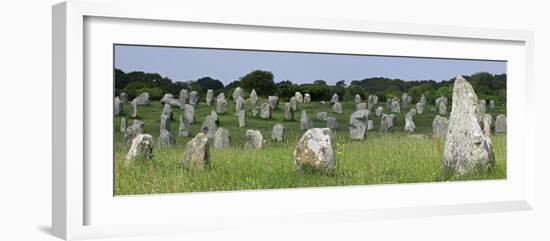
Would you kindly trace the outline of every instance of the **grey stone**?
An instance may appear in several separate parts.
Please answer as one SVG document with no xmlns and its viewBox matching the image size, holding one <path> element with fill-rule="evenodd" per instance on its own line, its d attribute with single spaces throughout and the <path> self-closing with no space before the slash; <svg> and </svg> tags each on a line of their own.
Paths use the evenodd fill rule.
<svg viewBox="0 0 550 241">
<path fill-rule="evenodd" d="M 498 114 L 495 121 L 495 133 L 506 133 L 507 131 L 507 120 L 505 115 L 503 114 Z"/>
<path fill-rule="evenodd" d="M 193 105 L 189 104 L 185 104 L 184 107 L 184 115 L 186 119 L 187 119 L 190 124 L 193 124 L 195 121 L 195 109 Z"/>
<path fill-rule="evenodd" d="M 297 97 L 291 97 L 290 99 L 290 103 L 291 107 L 294 112 L 297 111 L 298 108 L 297 107 L 298 102 L 296 98 Z"/>
<path fill-rule="evenodd" d="M 187 137 L 191 135 L 190 125 L 189 121 L 185 118 L 183 114 L 179 116 L 179 120 L 180 124 L 178 130 L 178 136 L 180 136 Z"/>
<path fill-rule="evenodd" d="M 330 102 L 332 103 L 332 104 L 340 102 L 339 101 L 339 96 L 337 94 L 333 94 L 333 95 Z"/>
<path fill-rule="evenodd" d="M 154 144 L 152 135 L 146 134 L 138 134 L 131 142 L 132 144 L 125 158 L 126 162 L 138 160 L 153 160 L 153 148 Z"/>
<path fill-rule="evenodd" d="M 284 107 L 284 111 L 283 116 L 285 120 L 290 121 L 294 120 L 294 113 L 295 113 L 290 102 L 285 102 Z"/>
<path fill-rule="evenodd" d="M 121 133 L 124 133 L 126 131 L 127 127 L 127 119 L 125 117 L 121 117 L 120 130 Z"/>
<path fill-rule="evenodd" d="M 303 102 L 303 95 L 299 92 L 295 92 L 295 96 L 294 96 L 296 99 L 298 103 L 298 104 L 302 104 Z"/>
<path fill-rule="evenodd" d="M 477 118 L 480 114 L 478 107 L 478 99 L 471 85 L 461 76 L 457 76 L 454 82 L 452 102 L 452 109 L 450 115 L 448 131 L 446 138 L 444 155 L 443 166 L 449 170 L 453 170 L 457 175 L 462 175 L 478 169 L 492 171 L 495 163 L 495 157 L 493 151 L 491 139 L 484 135 Z"/>
<path fill-rule="evenodd" d="M 318 112 L 316 115 L 316 119 L 320 121 L 326 121 L 328 117 L 328 113 L 326 112 Z"/>
<path fill-rule="evenodd" d="M 339 129 L 339 125 L 336 118 L 334 117 L 328 117 L 326 121 L 326 125 L 328 129 L 329 128 L 333 130 L 338 129 Z"/>
<path fill-rule="evenodd" d="M 168 101 L 173 99 L 175 97 L 172 94 L 168 93 L 167 93 L 161 98 L 160 102 L 163 104 L 168 103 Z"/>
<path fill-rule="evenodd" d="M 485 136 L 491 136 L 492 134 L 492 129 L 493 123 L 492 116 L 489 114 L 483 114 L 482 117 L 481 125 L 483 132 Z"/>
<path fill-rule="evenodd" d="M 193 106 L 195 106 L 198 102 L 200 97 L 199 96 L 198 92 L 196 91 L 191 91 L 189 94 L 188 101 L 189 99 L 189 104 Z"/>
<path fill-rule="evenodd" d="M 416 106 L 417 114 L 423 114 L 424 110 L 424 105 L 426 105 L 422 102 L 418 102 L 417 104 L 416 102 Z"/>
<path fill-rule="evenodd" d="M 447 113 L 447 106 L 445 104 L 441 103 L 440 103 L 438 107 L 438 114 L 441 115 L 446 115 Z"/>
<path fill-rule="evenodd" d="M 131 101 L 131 106 L 132 104 L 133 111 L 131 115 L 132 118 L 136 118 L 137 116 L 137 112 L 138 112 L 137 108 L 137 104 L 135 99 Z"/>
<path fill-rule="evenodd" d="M 260 109 L 256 106 L 253 106 L 252 109 L 252 117 L 254 117 L 254 118 L 258 116 L 259 110 Z"/>
<path fill-rule="evenodd" d="M 124 93 L 121 93 L 119 97 L 121 102 L 124 104 L 129 102 L 129 98 L 128 94 L 123 92 Z"/>
<path fill-rule="evenodd" d="M 189 169 L 202 170 L 209 167 L 211 162 L 210 158 L 209 147 L 209 139 L 206 134 L 202 133 L 198 133 L 197 135 L 186 144 L 184 154 L 182 161 L 182 167 Z"/>
<path fill-rule="evenodd" d="M 165 114 L 169 116 L 172 121 L 173 118 L 173 112 L 172 108 L 170 104 L 166 103 L 163 108 L 162 114 Z"/>
<path fill-rule="evenodd" d="M 119 97 L 115 97 L 114 100 L 114 115 L 116 116 L 120 115 L 123 111 L 124 106 L 122 102 L 121 102 Z"/>
<path fill-rule="evenodd" d="M 124 133 L 124 137 L 126 145 L 127 144 L 131 144 L 134 138 L 138 135 L 143 133 L 144 125 L 144 124 L 142 121 L 134 119 L 132 125 L 127 128 Z"/>
<path fill-rule="evenodd" d="M 303 130 L 307 130 L 313 128 L 313 124 L 311 120 L 308 116 L 306 111 L 304 110 L 303 110 L 301 115 L 300 122 L 300 129 Z"/>
<path fill-rule="evenodd" d="M 278 105 L 279 99 L 277 96 L 268 96 L 268 102 L 270 105 L 272 110 L 273 110 L 277 109 Z"/>
<path fill-rule="evenodd" d="M 141 94 L 134 99 L 135 100 L 137 105 L 149 105 L 150 101 L 149 100 L 149 94 L 146 92 L 145 92 Z"/>
<path fill-rule="evenodd" d="M 159 137 L 157 141 L 158 146 L 161 148 L 171 147 L 175 147 L 176 143 L 176 141 L 172 134 L 169 131 L 165 130 L 161 130 L 160 133 Z"/>
<path fill-rule="evenodd" d="M 189 95 L 188 90 L 184 89 L 181 89 L 179 93 L 179 98 L 178 98 L 180 103 L 180 107 L 183 108 L 185 104 L 189 104 Z"/>
<path fill-rule="evenodd" d="M 247 130 L 245 133 L 245 148 L 248 149 L 260 149 L 263 147 L 264 141 L 263 137 L 260 131 L 258 130 Z"/>
<path fill-rule="evenodd" d="M 214 91 L 212 89 L 208 89 L 206 95 L 206 103 L 208 106 L 212 106 L 214 103 Z"/>
<path fill-rule="evenodd" d="M 316 171 L 323 173 L 332 173 L 336 168 L 336 158 L 332 141 L 332 131 L 328 128 L 313 128 L 304 133 L 297 145 L 294 152 L 295 168 L 297 172 L 301 172 L 304 168 L 309 167 Z"/>
<path fill-rule="evenodd" d="M 222 114 L 227 112 L 227 101 L 225 100 L 225 96 L 223 92 L 217 96 L 216 103 L 216 111 L 218 114 Z"/>
<path fill-rule="evenodd" d="M 439 97 L 435 100 L 435 106 L 439 106 L 441 103 L 445 105 L 449 104 L 448 103 L 448 101 L 447 97 L 443 96 Z"/>
<path fill-rule="evenodd" d="M 309 104 L 311 101 L 311 97 L 309 93 L 305 93 L 304 98 L 304 102 L 305 104 Z"/>
<path fill-rule="evenodd" d="M 208 115 L 203 122 L 203 123 L 201 127 L 201 132 L 207 135 L 208 138 L 213 139 L 217 130 L 217 126 L 214 119 L 213 120 L 212 116 Z"/>
<path fill-rule="evenodd" d="M 214 148 L 216 149 L 229 148 L 230 146 L 230 138 L 229 131 L 226 129 L 222 127 L 218 128 L 215 134 L 214 141 Z"/>
<path fill-rule="evenodd" d="M 489 107 L 490 109 L 494 109 L 495 107 L 495 101 L 494 100 L 490 100 L 489 103 Z"/>
<path fill-rule="evenodd" d="M 238 114 L 239 111 L 244 110 L 245 110 L 245 100 L 242 96 L 238 96 L 236 100 L 235 101 L 235 112 Z"/>
<path fill-rule="evenodd" d="M 162 114 L 160 118 L 160 131 L 165 130 L 166 130 L 170 131 L 171 127 L 171 121 L 169 116 L 165 114 Z"/>
<path fill-rule="evenodd" d="M 373 130 L 374 128 L 374 121 L 370 119 L 369 118 L 367 125 L 367 131 Z"/>
<path fill-rule="evenodd" d="M 375 113 L 377 117 L 380 117 L 382 114 L 384 110 L 385 109 L 381 106 L 379 106 L 378 108 L 377 106 Z"/>
<path fill-rule="evenodd" d="M 256 89 L 253 89 L 250 94 L 250 102 L 252 106 L 255 106 L 257 104 L 258 98 L 257 94 L 255 90 Z"/>
<path fill-rule="evenodd" d="M 416 111 L 410 111 L 406 114 L 405 115 L 405 125 L 404 130 L 408 132 L 413 133 L 416 127 L 413 119 L 416 113 Z"/>
<path fill-rule="evenodd" d="M 284 130 L 284 126 L 282 124 L 278 123 L 274 125 L 272 129 L 272 140 L 279 141 L 283 141 Z"/>
<path fill-rule="evenodd" d="M 433 134 L 437 137 L 444 139 L 445 139 L 448 131 L 448 119 L 445 117 L 444 117 L 437 115 L 434 119 L 432 123 Z"/>
<path fill-rule="evenodd" d="M 243 98 L 243 100 L 245 96 L 244 95 L 244 90 L 240 87 L 238 87 L 234 89 L 232 96 L 233 100 L 236 101 L 239 96 Z"/>
<path fill-rule="evenodd" d="M 268 103 L 262 103 L 260 107 L 261 108 L 260 113 L 260 118 L 265 119 L 269 119 L 271 118 L 272 110 L 272 106 Z"/>
<path fill-rule="evenodd" d="M 246 126 L 246 123 L 245 110 L 240 110 L 240 112 L 239 110 L 237 114 L 239 125 L 240 129 L 241 128 Z"/>
<path fill-rule="evenodd" d="M 341 104 L 339 102 L 335 102 L 337 103 L 334 103 L 333 108 L 333 112 L 337 113 L 338 114 L 342 114 L 343 112 Z"/>
<path fill-rule="evenodd" d="M 180 99 L 170 99 L 165 102 L 172 106 L 180 107 L 181 109 L 181 104 L 179 100 Z"/>
<path fill-rule="evenodd" d="M 419 103 L 423 103 L 421 104 L 424 105 L 427 103 L 427 100 L 424 94 L 422 94 L 420 99 Z"/>
<path fill-rule="evenodd" d="M 365 139 L 367 135 L 368 121 L 369 111 L 367 110 L 359 110 L 354 112 L 350 115 L 349 124 L 349 132 L 352 140 L 361 140 Z"/>
<path fill-rule="evenodd" d="M 400 104 L 398 100 L 396 101 L 397 100 L 392 100 L 391 104 L 391 108 L 390 111 L 394 113 L 400 113 Z"/>
<path fill-rule="evenodd" d="M 381 127 L 381 131 L 386 132 L 393 128 L 394 124 L 395 116 L 395 114 L 387 114 L 383 113 L 381 117 L 381 124 L 380 129 Z"/>
<path fill-rule="evenodd" d="M 216 111 L 212 110 L 210 114 L 211 118 L 217 123 L 219 123 L 219 120 L 218 115 Z"/>
<path fill-rule="evenodd" d="M 482 99 L 483 100 L 479 100 L 478 104 L 479 112 L 482 114 L 486 113 L 486 100 Z"/>
<path fill-rule="evenodd" d="M 355 103 L 358 104 L 362 102 L 361 96 L 358 94 L 356 94 L 355 97 Z"/>
<path fill-rule="evenodd" d="M 359 103 L 357 104 L 356 105 L 355 111 L 356 109 L 356 111 L 359 110 L 363 110 L 367 109 L 367 103 Z"/>
</svg>

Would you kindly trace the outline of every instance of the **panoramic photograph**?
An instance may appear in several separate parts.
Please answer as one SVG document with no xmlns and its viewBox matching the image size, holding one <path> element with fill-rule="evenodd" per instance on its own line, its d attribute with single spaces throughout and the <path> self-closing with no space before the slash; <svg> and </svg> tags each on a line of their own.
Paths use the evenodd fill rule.
<svg viewBox="0 0 550 241">
<path fill-rule="evenodd" d="M 506 179 L 506 77 L 506 60 L 487 60 L 298 52 L 114 44 L 113 85 L 114 195 L 131 195 L 175 193 L 390 184 Z"/>
</svg>

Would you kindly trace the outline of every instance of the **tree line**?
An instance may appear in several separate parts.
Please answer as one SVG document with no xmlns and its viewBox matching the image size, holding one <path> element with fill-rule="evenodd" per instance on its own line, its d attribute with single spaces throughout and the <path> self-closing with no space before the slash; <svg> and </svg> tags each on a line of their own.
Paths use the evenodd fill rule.
<svg viewBox="0 0 550 241">
<path fill-rule="evenodd" d="M 170 93 L 177 97 L 179 92 L 183 88 L 205 94 L 208 89 L 212 89 L 216 95 L 223 92 L 230 97 L 235 87 L 242 87 L 248 94 L 253 88 L 259 96 L 277 95 L 283 100 L 288 100 L 298 91 L 302 93 L 309 93 L 313 101 L 329 100 L 334 93 L 338 94 L 344 101 L 353 100 L 356 93 L 364 99 L 369 95 L 377 95 L 381 101 L 395 97 L 400 97 L 404 92 L 412 96 L 414 100 L 419 100 L 422 93 L 431 102 L 440 96 L 452 97 L 452 86 L 455 78 L 441 81 L 429 80 L 415 80 L 411 81 L 381 77 L 372 77 L 359 80 L 351 80 L 348 85 L 346 80 L 337 81 L 334 85 L 330 85 L 324 80 L 316 80 L 311 83 L 300 84 L 294 83 L 290 80 L 281 81 L 276 83 L 272 72 L 263 70 L 255 70 L 226 85 L 219 80 L 206 76 L 196 80 L 182 81 L 174 81 L 157 73 L 147 73 L 140 71 L 126 72 L 115 68 L 115 94 L 118 95 L 123 92 L 127 93 L 133 98 L 143 92 L 148 92 L 152 100 L 160 100 L 165 93 Z M 465 77 L 472 85 L 480 99 L 494 100 L 498 103 L 504 103 L 506 99 L 506 74 L 493 74 L 485 72 L 480 72 Z"/>
</svg>

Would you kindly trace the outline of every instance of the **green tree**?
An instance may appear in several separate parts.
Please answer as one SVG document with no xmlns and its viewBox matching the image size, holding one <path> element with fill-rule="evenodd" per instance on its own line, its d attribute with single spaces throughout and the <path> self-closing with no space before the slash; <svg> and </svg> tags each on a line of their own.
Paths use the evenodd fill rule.
<svg viewBox="0 0 550 241">
<path fill-rule="evenodd" d="M 215 91 L 216 90 L 223 89 L 224 87 L 223 83 L 219 80 L 211 78 L 212 77 L 206 76 L 208 77 L 202 77 L 195 82 L 205 90 L 211 89 Z"/>
<path fill-rule="evenodd" d="M 273 82 L 274 77 L 272 72 L 260 70 L 255 70 L 240 78 L 240 87 L 244 89 L 248 92 L 255 88 L 256 93 L 261 96 L 267 96 L 273 93 L 276 87 L 274 81 Z"/>
</svg>

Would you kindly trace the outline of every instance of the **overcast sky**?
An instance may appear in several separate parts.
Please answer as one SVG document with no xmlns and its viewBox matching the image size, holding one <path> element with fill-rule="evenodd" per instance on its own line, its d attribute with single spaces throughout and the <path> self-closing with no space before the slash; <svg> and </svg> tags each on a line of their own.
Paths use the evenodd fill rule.
<svg viewBox="0 0 550 241">
<path fill-rule="evenodd" d="M 340 80 L 346 80 L 347 85 L 352 80 L 358 80 L 370 77 L 376 77 L 399 78 L 405 80 L 425 80 L 429 79 L 438 81 L 447 80 L 459 74 L 466 75 L 484 71 L 496 74 L 506 73 L 506 61 L 466 60 L 425 58 L 328 54 L 257 51 L 168 47 L 115 45 L 115 67 L 121 69 L 126 72 L 139 71 L 158 73 L 175 81 L 186 81 L 208 76 L 219 80 L 226 84 L 238 79 L 253 70 L 258 69 L 272 71 L 276 82 L 290 80 L 295 83 L 310 83 L 318 79 L 326 80 L 330 85 Z"/>
</svg>

